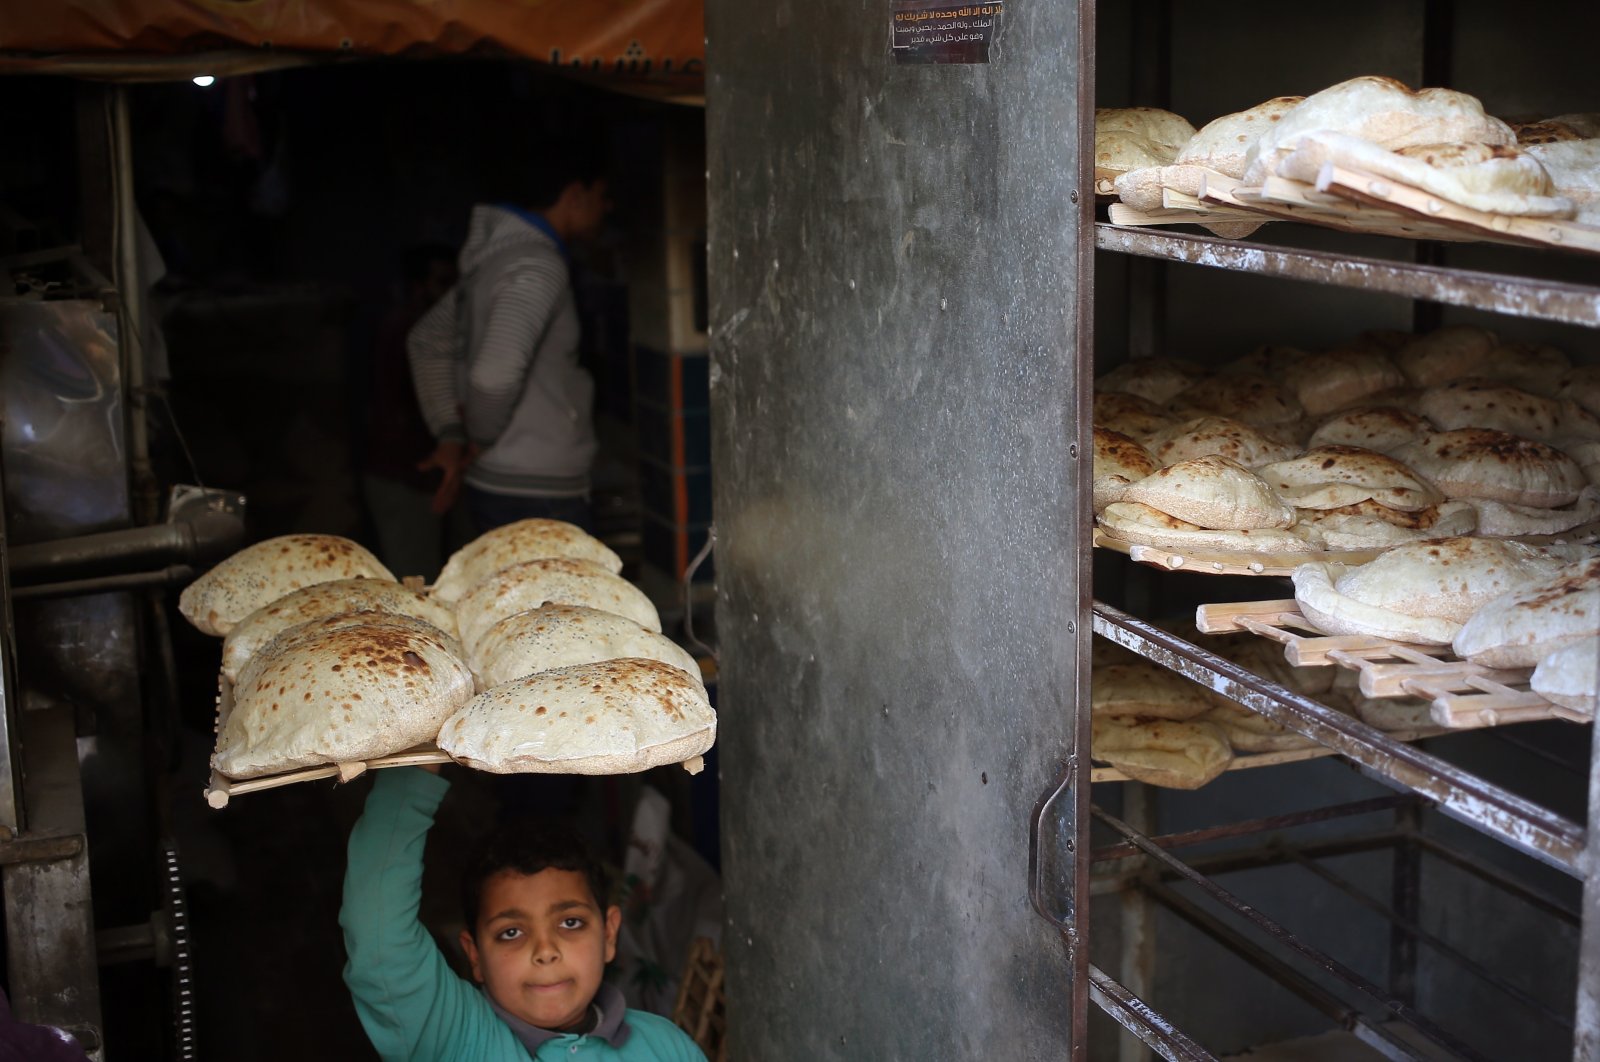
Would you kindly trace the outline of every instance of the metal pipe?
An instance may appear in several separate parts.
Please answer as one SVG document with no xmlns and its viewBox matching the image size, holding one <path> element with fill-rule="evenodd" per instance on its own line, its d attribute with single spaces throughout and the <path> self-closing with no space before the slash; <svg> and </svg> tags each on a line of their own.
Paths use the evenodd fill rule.
<svg viewBox="0 0 1600 1062">
<path fill-rule="evenodd" d="M 1254 870 L 1283 864 L 1286 860 L 1279 846 L 1269 844 L 1240 850 L 1193 858 L 1186 864 L 1210 876 Z M 1390 831 L 1356 836 L 1321 843 L 1295 846 L 1297 850 L 1315 858 L 1323 858 L 1366 853 L 1394 846 L 1402 840 L 1401 836 Z M 1112 895 L 1129 887 L 1141 877 L 1140 871 L 1136 869 L 1094 875 L 1091 895 L 1098 896 Z M 1178 880 L 1180 876 L 1170 871 L 1159 872 L 1156 880 L 1167 881 Z"/>
<path fill-rule="evenodd" d="M 1255 274 L 1391 294 L 1519 316 L 1593 327 L 1600 326 L 1600 288 L 1549 280 L 1433 266 L 1327 252 L 1281 248 L 1263 244 L 1128 228 L 1103 223 L 1095 225 L 1095 241 L 1098 249 Z"/>
<path fill-rule="evenodd" d="M 146 526 L 67 538 L 15 547 L 10 554 L 12 584 L 24 586 L 50 578 L 54 581 L 147 569 L 157 564 L 179 563 L 203 564 L 230 552 L 244 537 L 244 525 L 236 515 L 216 510 L 206 512 L 189 521 Z"/>
<path fill-rule="evenodd" d="M 1142 1000 L 1091 963 L 1087 968 L 1089 996 L 1092 1002 L 1169 1062 L 1216 1062 L 1215 1056 L 1189 1038 Z"/>
<path fill-rule="evenodd" d="M 1243 836 L 1340 818 L 1391 810 L 1401 806 L 1418 803 L 1422 798 L 1409 794 L 1399 794 L 1322 808 L 1262 818 L 1216 827 L 1148 838 L 1150 842 L 1168 850 L 1232 837 Z M 1094 849 L 1091 859 L 1095 862 L 1139 856 L 1140 850 L 1129 842 Z"/>
<path fill-rule="evenodd" d="M 1373 778 L 1391 786 L 1420 793 L 1436 801 L 1440 810 L 1574 875 L 1584 839 L 1583 827 L 1327 706 L 1259 676 L 1219 656 L 1098 601 L 1094 607 L 1094 628 L 1101 635 L 1232 699 L 1246 707 L 1351 759 Z"/>
<path fill-rule="evenodd" d="M 126 86 L 116 85 L 109 88 L 109 126 L 114 197 L 113 229 L 115 242 L 114 270 L 123 327 L 120 343 L 127 409 L 129 467 L 136 518 L 145 524 L 155 520 L 159 506 L 159 491 L 150 458 L 144 344 L 144 290 L 139 268 L 138 212 L 135 197 L 129 106 Z"/>
<path fill-rule="evenodd" d="M 157 586 L 176 585 L 190 581 L 195 575 L 194 569 L 185 565 L 176 565 L 157 571 L 97 577 L 80 580 L 36 585 L 15 589 L 11 595 L 15 600 L 72 597 Z"/>
<path fill-rule="evenodd" d="M 1260 971 L 1276 983 L 1358 1036 L 1365 1042 L 1396 1062 L 1413 1062 L 1417 1057 L 1393 1032 L 1374 1022 L 1292 967 L 1164 885 L 1146 886 L 1151 896 L 1203 933 Z"/>
<path fill-rule="evenodd" d="M 1210 897 L 1253 923 L 1278 941 L 1368 997 L 1398 1018 L 1404 1021 L 1437 1045 L 1464 1058 L 1488 1062 L 1483 1056 L 1402 1002 L 1393 998 L 1380 987 L 1326 953 L 1306 943 L 1273 920 L 1216 883 L 1151 843 L 1118 818 L 1095 806 L 1091 813 L 1126 837 L 1147 854 L 1199 888 Z"/>
<path fill-rule="evenodd" d="M 1504 980 L 1482 965 L 1443 940 L 1428 932 L 1415 923 L 1366 893 L 1347 879 L 1317 862 L 1292 851 L 1285 850 L 1288 858 L 1358 903 L 1381 916 L 1406 934 L 1450 959 L 1462 968 L 1552 1022 L 1566 1029 L 1572 1029 L 1572 1019 L 1552 1009 L 1541 1000 Z"/>
</svg>

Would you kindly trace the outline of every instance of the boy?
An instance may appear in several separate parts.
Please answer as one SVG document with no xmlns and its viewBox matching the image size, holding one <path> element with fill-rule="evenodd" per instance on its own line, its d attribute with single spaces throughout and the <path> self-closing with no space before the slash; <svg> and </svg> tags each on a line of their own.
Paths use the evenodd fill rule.
<svg viewBox="0 0 1600 1062">
<path fill-rule="evenodd" d="M 456 976 L 418 919 L 424 840 L 449 784 L 433 766 L 378 770 L 363 815 L 352 830 L 341 920 L 349 959 L 344 974 L 364 1028 L 382 1058 L 434 1062 L 585 1059 L 625 1062 L 706 1062 L 703 1054 L 688 1036 L 663 1017 L 625 1008 L 621 992 L 602 982 L 605 964 L 613 958 L 622 912 L 605 904 L 604 872 L 570 832 L 521 824 L 498 830 L 462 879 L 467 929 L 460 936 L 478 989 Z"/>
</svg>

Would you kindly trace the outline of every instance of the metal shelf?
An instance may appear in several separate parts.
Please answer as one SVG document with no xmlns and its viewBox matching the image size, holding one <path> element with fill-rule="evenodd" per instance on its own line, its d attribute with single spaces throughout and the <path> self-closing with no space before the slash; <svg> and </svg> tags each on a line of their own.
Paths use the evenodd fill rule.
<svg viewBox="0 0 1600 1062">
<path fill-rule="evenodd" d="M 1095 226 L 1096 246 L 1100 250 L 1268 276 L 1383 293 L 1517 316 L 1600 328 L 1600 287 L 1309 250 L 1292 249 L 1254 243 L 1099 223 Z"/>
<path fill-rule="evenodd" d="M 1096 633 L 1212 689 L 1348 758 L 1379 782 L 1430 797 L 1444 813 L 1578 878 L 1586 831 L 1577 824 L 1353 718 L 1260 677 L 1235 664 L 1111 606 L 1095 602 L 1092 628 Z"/>
</svg>

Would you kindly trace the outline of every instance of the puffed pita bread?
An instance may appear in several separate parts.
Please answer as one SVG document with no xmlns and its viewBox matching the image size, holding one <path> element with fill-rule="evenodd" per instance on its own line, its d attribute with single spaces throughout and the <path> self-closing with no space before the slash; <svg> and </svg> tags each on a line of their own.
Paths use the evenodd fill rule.
<svg viewBox="0 0 1600 1062">
<path fill-rule="evenodd" d="M 443 722 L 473 696 L 474 682 L 456 641 L 430 624 L 403 615 L 360 613 L 317 621 L 287 630 L 262 649 L 244 668 L 234 690 L 233 709 L 221 726 L 212 765 L 230 778 L 248 778 L 322 763 L 364 760 L 397 753 L 433 740 Z"/>
<path fill-rule="evenodd" d="M 1314 628 L 1328 635 L 1368 635 L 1407 643 L 1445 645 L 1450 643 L 1461 625 L 1457 622 L 1435 617 L 1419 616 L 1365 603 L 1348 597 L 1337 590 L 1335 580 L 1339 566 L 1318 562 L 1309 562 L 1299 566 L 1292 575 L 1296 601 L 1303 616 Z"/>
<path fill-rule="evenodd" d="M 1238 753 L 1262 753 L 1312 747 L 1317 743 L 1311 739 L 1242 706 L 1224 703 L 1199 718 L 1204 722 L 1214 725 L 1223 731 L 1232 749 Z"/>
<path fill-rule="evenodd" d="M 614 574 L 621 571 L 622 561 L 611 549 L 573 524 L 557 520 L 530 518 L 493 529 L 469 543 L 450 557 L 429 594 L 445 604 L 455 604 L 469 591 L 498 572 L 516 563 L 544 558 L 564 558 L 588 561 Z"/>
<path fill-rule="evenodd" d="M 1600 415 L 1600 365 L 1575 367 L 1564 374 L 1559 384 L 1555 397 L 1573 401 L 1592 414 Z"/>
<path fill-rule="evenodd" d="M 1485 378 L 1499 381 L 1543 397 L 1556 397 L 1564 378 L 1572 369 L 1570 358 L 1563 351 L 1549 345 L 1530 343 L 1513 343 L 1499 345 L 1491 354 L 1482 372 Z"/>
<path fill-rule="evenodd" d="M 680 669 L 653 659 L 619 659 L 558 669 L 501 684 L 478 696 L 444 723 L 438 736 L 439 747 L 459 762 L 490 773 L 552 773 L 594 775 L 633 773 L 692 759 L 709 750 L 715 741 L 716 717 L 700 684 Z"/>
<path fill-rule="evenodd" d="M 1491 370 L 1500 341 L 1494 332 L 1471 325 L 1449 325 L 1414 339 L 1394 354 L 1395 362 L 1409 381 L 1415 386 L 1423 388 L 1437 386 L 1455 379 L 1484 376 Z"/>
<path fill-rule="evenodd" d="M 643 592 L 619 576 L 587 561 L 556 558 L 523 562 L 501 570 L 460 598 L 456 611 L 458 629 L 469 652 L 475 652 L 479 642 L 495 624 L 513 615 L 551 603 L 579 605 L 621 615 L 657 633 L 662 627 L 654 605 Z"/>
<path fill-rule="evenodd" d="M 699 683 L 702 677 L 695 659 L 675 642 L 622 616 L 575 605 L 548 604 L 510 616 L 494 625 L 480 641 L 469 662 L 484 689 L 540 672 L 620 658 L 652 659 L 677 667 Z"/>
<path fill-rule="evenodd" d="M 1600 138 L 1583 139 L 1528 146 L 1525 151 L 1546 169 L 1557 192 L 1573 202 L 1576 220 L 1586 225 L 1600 226 Z"/>
<path fill-rule="evenodd" d="M 1547 444 L 1488 429 L 1461 429 L 1437 433 L 1396 449 L 1393 454 L 1453 499 L 1483 499 L 1539 508 L 1558 508 L 1573 503 L 1587 481 L 1576 460 Z"/>
<path fill-rule="evenodd" d="M 1156 404 L 1156 409 L 1207 375 L 1203 369 L 1191 362 L 1175 358 L 1156 357 L 1130 360 L 1095 379 L 1097 391 L 1133 394 Z"/>
<path fill-rule="evenodd" d="M 276 636 L 291 627 L 328 616 L 367 611 L 404 615 L 423 620 L 455 637 L 455 619 L 452 611 L 397 583 L 371 578 L 331 581 L 294 591 L 250 613 L 228 632 L 223 642 L 222 673 L 231 681 L 235 681 L 246 662 Z"/>
<path fill-rule="evenodd" d="M 1248 353 L 1223 364 L 1218 370 L 1219 374 L 1261 376 L 1281 384 L 1290 370 L 1315 356 L 1301 349 L 1280 345 L 1263 345 L 1255 348 Z"/>
<path fill-rule="evenodd" d="M 1319 416 L 1348 407 L 1374 394 L 1403 386 L 1407 380 L 1390 358 L 1382 352 L 1359 348 L 1335 349 L 1306 359 L 1286 369 L 1282 375 L 1283 384 L 1292 393 L 1308 415 Z"/>
<path fill-rule="evenodd" d="M 1300 448 L 1271 437 L 1246 424 L 1224 417 L 1207 416 L 1173 424 L 1155 433 L 1146 443 L 1147 449 L 1164 465 L 1211 455 L 1222 456 L 1250 468 L 1289 458 L 1300 452 Z"/>
<path fill-rule="evenodd" d="M 1389 509 L 1418 512 L 1444 502 L 1444 494 L 1401 462 L 1378 452 L 1352 446 L 1330 445 L 1315 448 L 1296 458 L 1263 466 L 1258 470 L 1262 479 L 1289 505 L 1304 509 L 1335 509 L 1372 500 Z"/>
<path fill-rule="evenodd" d="M 1385 454 L 1434 432 L 1434 426 L 1422 416 L 1404 409 L 1386 406 L 1356 408 L 1332 415 L 1321 423 L 1309 438 L 1308 446 L 1344 445 L 1355 446 Z"/>
<path fill-rule="evenodd" d="M 237 552 L 196 579 L 180 595 L 179 608 L 184 617 L 204 633 L 222 637 L 253 611 L 297 590 L 320 583 L 346 579 L 365 578 L 395 582 L 394 576 L 368 551 L 348 539 L 333 535 L 299 534 L 270 538 Z"/>
<path fill-rule="evenodd" d="M 1331 510 L 1298 510 L 1299 518 L 1293 528 L 1295 532 L 1321 548 L 1339 551 L 1381 549 L 1430 538 L 1471 534 L 1476 529 L 1477 515 L 1471 504 L 1463 502 L 1446 502 L 1420 513 L 1405 513 L 1368 502 Z"/>
<path fill-rule="evenodd" d="M 1102 511 L 1107 505 L 1120 500 L 1127 486 L 1156 472 L 1161 466 L 1135 439 L 1121 433 L 1097 427 L 1093 431 L 1094 446 L 1093 469 L 1093 504 L 1096 512 Z"/>
<path fill-rule="evenodd" d="M 1489 601 L 1466 621 L 1452 643 L 1455 654 L 1476 664 L 1496 668 L 1534 667 L 1548 655 L 1573 644 L 1592 643 L 1600 636 L 1600 559 L 1591 559 L 1567 568 L 1551 579 Z"/>
<path fill-rule="evenodd" d="M 1367 564 L 1344 571 L 1326 564 L 1308 563 L 1297 568 L 1293 576 L 1297 602 L 1312 625 L 1328 634 L 1364 634 L 1423 644 L 1450 644 L 1459 628 L 1474 612 L 1496 597 L 1538 584 L 1594 551 L 1574 546 L 1532 546 L 1496 539 L 1457 537 L 1430 539 L 1393 548 Z"/>
<path fill-rule="evenodd" d="M 1181 789 L 1197 789 L 1223 772 L 1232 759 L 1232 751 L 1223 732 L 1212 724 L 1193 721 L 1139 720 L 1116 717 L 1100 717 L 1093 720 L 1092 756 L 1115 767 L 1129 777 L 1148 784 Z"/>
<path fill-rule="evenodd" d="M 1477 378 L 1467 378 L 1453 381 L 1424 390 L 1416 409 L 1442 431 L 1466 428 L 1491 429 L 1541 441 L 1548 441 L 1557 435 L 1563 412 L 1560 401 L 1538 396 L 1506 384 Z"/>
<path fill-rule="evenodd" d="M 1134 170 L 1168 164 L 1195 133 L 1192 125 L 1180 116 L 1158 108 L 1134 107 L 1130 108 L 1097 108 L 1095 119 L 1095 173 L 1097 194 L 1109 194 L 1118 175 Z"/>
<path fill-rule="evenodd" d="M 1174 160 L 1176 164 L 1203 167 L 1234 178 L 1242 178 L 1247 170 L 1249 150 L 1268 129 L 1278 124 L 1285 115 L 1303 101 L 1304 97 L 1290 96 L 1271 99 L 1242 111 L 1220 117 L 1201 127 L 1181 149 Z"/>
<path fill-rule="evenodd" d="M 1561 534 L 1600 519 L 1600 489 L 1591 484 L 1584 487 L 1573 504 L 1559 508 L 1541 508 L 1513 505 L 1491 500 L 1471 499 L 1470 503 L 1477 512 L 1477 534 L 1491 537 L 1507 537 Z"/>
<path fill-rule="evenodd" d="M 1176 419 L 1149 399 L 1131 393 L 1111 391 L 1097 391 L 1094 400 L 1093 422 L 1097 426 L 1129 436 L 1142 444 L 1147 440 L 1177 423 Z"/>
<path fill-rule="evenodd" d="M 1206 713 L 1219 703 L 1218 697 L 1205 687 L 1170 670 L 1140 659 L 1135 662 L 1110 664 L 1093 670 L 1091 686 L 1091 709 L 1095 716 L 1127 716 L 1183 720 Z"/>
<path fill-rule="evenodd" d="M 1140 503 L 1204 528 L 1235 530 L 1258 528 L 1287 528 L 1293 521 L 1294 511 L 1275 495 L 1272 488 L 1260 477 L 1236 462 L 1214 455 L 1182 462 L 1162 469 L 1126 488 L 1123 492 L 1125 501 Z"/>
<path fill-rule="evenodd" d="M 1554 703 L 1573 710 L 1594 716 L 1600 696 L 1600 638 L 1565 647 L 1545 658 L 1535 669 L 1530 682 L 1532 690 Z"/>
<path fill-rule="evenodd" d="M 1418 188 L 1439 199 L 1480 211 L 1523 217 L 1571 218 L 1576 210 L 1572 200 L 1555 193 L 1548 171 L 1530 154 L 1512 145 L 1465 142 L 1440 142 L 1392 150 L 1346 134 L 1329 131 L 1308 132 L 1276 164 L 1276 175 L 1314 185 L 1325 166 L 1331 165 Z"/>
<path fill-rule="evenodd" d="M 1481 103 L 1470 95 L 1442 88 L 1414 90 L 1388 77 L 1363 76 L 1340 83 L 1309 96 L 1284 116 L 1252 146 L 1244 180 L 1252 186 L 1277 173 L 1277 165 L 1308 133 L 1335 132 L 1348 134 L 1392 151 L 1427 144 L 1468 143 L 1514 145 L 1515 136 L 1505 123 L 1484 113 Z"/>
<path fill-rule="evenodd" d="M 1199 381 L 1168 402 L 1168 410 L 1179 417 L 1214 415 L 1230 417 L 1276 436 L 1285 428 L 1288 435 L 1295 434 L 1305 418 L 1305 411 L 1292 395 L 1268 378 L 1239 373 L 1215 376 Z"/>
<path fill-rule="evenodd" d="M 1554 445 L 1576 461 L 1580 466 L 1591 485 L 1600 485 L 1600 440 L 1578 439 L 1557 439 Z"/>
<path fill-rule="evenodd" d="M 1142 504 L 1120 501 L 1110 505 L 1096 518 L 1101 527 L 1114 536 L 1129 542 L 1149 545 L 1178 552 L 1241 551 L 1265 553 L 1309 552 L 1314 548 L 1307 541 L 1287 530 L 1270 528 L 1237 530 L 1205 529 Z"/>
</svg>

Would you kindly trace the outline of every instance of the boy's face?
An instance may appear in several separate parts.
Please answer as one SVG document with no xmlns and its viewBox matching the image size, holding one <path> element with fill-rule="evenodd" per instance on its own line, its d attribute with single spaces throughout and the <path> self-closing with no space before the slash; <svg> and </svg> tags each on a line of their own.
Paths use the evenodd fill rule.
<svg viewBox="0 0 1600 1062">
<path fill-rule="evenodd" d="M 474 975 L 500 1007 L 538 1028 L 564 1031 L 582 1024 L 601 983 L 605 965 L 614 957 L 622 913 L 616 905 L 602 912 L 583 872 L 548 868 L 530 876 L 506 869 L 489 878 L 483 888 L 478 925 L 460 936 Z"/>
</svg>

